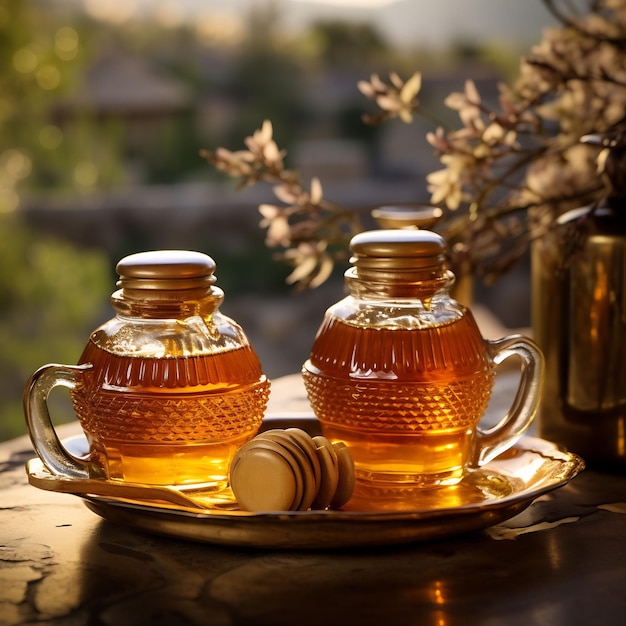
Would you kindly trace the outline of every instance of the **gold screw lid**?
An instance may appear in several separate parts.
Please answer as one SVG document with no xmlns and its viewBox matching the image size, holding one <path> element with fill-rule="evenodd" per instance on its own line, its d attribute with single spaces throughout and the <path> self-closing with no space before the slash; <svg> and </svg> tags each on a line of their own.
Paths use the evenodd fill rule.
<svg viewBox="0 0 626 626">
<path fill-rule="evenodd" d="M 351 261 L 356 267 L 357 273 L 362 277 L 364 273 L 387 274 L 393 279 L 394 272 L 398 274 L 398 278 L 415 271 L 434 270 L 444 266 L 446 259 L 446 243 L 440 235 L 431 231 L 406 229 L 391 229 L 367 231 L 360 233 L 353 237 L 350 243 L 350 248 L 353 253 Z"/>
<path fill-rule="evenodd" d="M 116 270 L 120 277 L 116 285 L 125 290 L 160 290 L 158 291 L 209 289 L 216 281 L 214 274 L 216 266 L 215 261 L 209 256 L 199 252 L 179 250 L 161 250 L 136 253 L 121 259 L 117 265 Z"/>
</svg>

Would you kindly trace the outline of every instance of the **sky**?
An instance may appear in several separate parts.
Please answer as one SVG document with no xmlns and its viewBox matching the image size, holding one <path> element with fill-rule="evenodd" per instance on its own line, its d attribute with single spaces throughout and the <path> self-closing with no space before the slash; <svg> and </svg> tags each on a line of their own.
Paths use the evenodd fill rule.
<svg viewBox="0 0 626 626">
<path fill-rule="evenodd" d="M 171 21 L 190 20 L 212 24 L 213 29 L 222 28 L 226 21 L 241 22 L 251 7 L 271 3 L 280 8 L 281 24 L 294 33 L 300 32 L 316 19 L 345 19 L 371 23 L 391 42 L 402 46 L 447 45 L 454 41 L 474 41 L 501 40 L 520 44 L 524 47 L 539 42 L 543 27 L 553 22 L 541 0 L 232 0 L 105 0 L 64 0 L 68 2 L 80 2 L 93 14 L 105 19 L 123 21 L 139 11 L 158 14 L 164 19 Z"/>
<path fill-rule="evenodd" d="M 340 6 L 365 7 L 365 8 L 378 7 L 393 3 L 396 0 L 316 0 L 320 4 L 324 4 Z M 309 2 L 309 0 L 288 0 L 295 3 L 299 2 Z"/>
<path fill-rule="evenodd" d="M 555 23 L 541 0 L 297 0 L 286 0 L 285 7 L 293 7 L 285 17 L 294 24 L 301 24 L 306 17 L 323 14 L 347 16 L 370 21 L 395 42 L 405 45 L 414 43 L 441 44 L 445 45 L 454 40 L 471 41 L 499 40 L 516 42 L 525 47 L 539 41 L 544 27 Z"/>
</svg>

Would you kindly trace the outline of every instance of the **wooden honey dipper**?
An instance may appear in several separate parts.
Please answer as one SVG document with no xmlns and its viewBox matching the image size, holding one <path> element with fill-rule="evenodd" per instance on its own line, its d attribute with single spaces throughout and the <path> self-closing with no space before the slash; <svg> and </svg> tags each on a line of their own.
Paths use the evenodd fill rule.
<svg viewBox="0 0 626 626">
<path fill-rule="evenodd" d="M 323 436 L 311 436 L 303 430 L 295 428 L 269 430 L 258 435 L 238 449 L 231 463 L 229 474 L 231 487 L 241 509 L 252 512 L 271 511 L 292 511 L 321 510 L 340 507 L 347 503 L 353 494 L 355 483 L 354 463 L 349 448 L 341 442 L 332 443 Z"/>
</svg>

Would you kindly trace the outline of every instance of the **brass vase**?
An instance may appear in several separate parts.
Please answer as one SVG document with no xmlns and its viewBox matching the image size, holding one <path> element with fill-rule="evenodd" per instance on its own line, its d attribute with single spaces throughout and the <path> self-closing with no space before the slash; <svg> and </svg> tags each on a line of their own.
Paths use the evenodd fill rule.
<svg viewBox="0 0 626 626">
<path fill-rule="evenodd" d="M 532 249 L 532 322 L 534 338 L 544 352 L 546 363 L 544 390 L 538 419 L 539 435 L 579 454 L 591 465 L 613 468 L 622 471 L 626 469 L 626 198 L 612 197 L 602 207 L 572 211 L 562 216 L 556 229 L 534 243 Z M 585 229 L 577 233 L 583 236 L 581 248 L 565 261 L 564 249 L 573 229 Z"/>
</svg>

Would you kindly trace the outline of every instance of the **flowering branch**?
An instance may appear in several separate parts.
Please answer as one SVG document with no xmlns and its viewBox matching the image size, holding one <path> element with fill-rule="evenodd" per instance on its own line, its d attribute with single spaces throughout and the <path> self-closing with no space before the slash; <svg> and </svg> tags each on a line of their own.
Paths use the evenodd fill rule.
<svg viewBox="0 0 626 626">
<path fill-rule="evenodd" d="M 509 270 L 525 252 L 529 244 L 555 226 L 557 216 L 571 208 L 596 202 L 608 189 L 597 173 L 597 152 L 580 142 L 582 137 L 594 133 L 626 133 L 626 0 L 590 0 L 587 13 L 561 10 L 559 0 L 543 0 L 562 25 L 545 31 L 542 40 L 521 63 L 519 78 L 510 86 L 501 83 L 498 107 L 490 107 L 483 100 L 473 80 L 466 81 L 463 91 L 450 94 L 443 103 L 459 115 L 460 128 L 447 128 L 421 107 L 419 99 L 423 78 L 418 71 L 405 81 L 392 72 L 387 83 L 376 74 L 358 83 L 358 89 L 380 109 L 363 117 L 367 124 L 379 124 L 396 117 L 408 124 L 418 115 L 433 124 L 434 129 L 426 134 L 426 142 L 433 147 L 443 167 L 425 176 L 432 205 L 443 205 L 447 214 L 439 227 L 458 260 L 490 281 Z M 284 154 L 273 141 L 271 122 L 265 122 L 262 128 L 246 139 L 247 151 L 232 152 L 219 147 L 214 153 L 202 152 L 206 159 L 220 170 L 240 179 L 243 186 L 262 181 L 271 182 L 282 205 L 261 205 L 262 225 L 267 229 L 267 245 L 284 248 L 281 258 L 296 266 L 288 280 L 303 287 L 317 287 L 330 275 L 334 262 L 346 256 L 345 245 L 352 234 L 362 229 L 358 210 L 349 210 L 324 200 L 320 181 L 314 178 L 309 189 L 304 189 L 297 173 L 284 167 Z"/>
<path fill-rule="evenodd" d="M 262 182 L 272 183 L 274 194 L 281 204 L 262 204 L 258 207 L 262 217 L 260 226 L 266 229 L 266 246 L 273 248 L 283 248 L 278 258 L 293 266 L 294 270 L 286 279 L 288 284 L 293 284 L 300 288 L 315 288 L 327 280 L 333 271 L 335 262 L 345 258 L 347 241 L 362 228 L 357 215 L 325 199 L 319 178 L 312 178 L 309 190 L 305 188 L 298 173 L 285 167 L 284 158 L 287 152 L 279 149 L 273 138 L 273 128 L 270 121 L 266 119 L 261 128 L 245 139 L 247 150 L 231 151 L 221 147 L 214 151 L 202 150 L 200 155 L 219 170 L 238 180 L 240 188 Z"/>
</svg>

